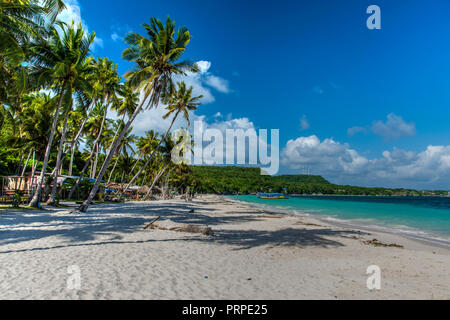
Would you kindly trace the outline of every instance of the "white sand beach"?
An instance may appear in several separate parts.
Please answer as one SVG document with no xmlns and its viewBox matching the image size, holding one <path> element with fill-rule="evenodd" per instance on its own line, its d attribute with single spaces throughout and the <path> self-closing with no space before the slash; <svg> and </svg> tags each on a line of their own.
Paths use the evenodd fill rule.
<svg viewBox="0 0 450 320">
<path fill-rule="evenodd" d="M 0 299 L 411 299 L 450 299 L 450 250 L 425 244 L 398 235 L 333 226 L 312 218 L 273 214 L 242 204 L 225 201 L 217 196 L 204 196 L 189 203 L 179 200 L 94 205 L 85 215 L 70 214 L 70 209 L 54 209 L 47 211 L 0 210 Z M 213 236 L 152 229 L 144 230 L 144 226 L 158 216 L 177 222 L 212 227 Z M 381 269 L 381 290 L 368 290 L 366 283 L 368 277 L 366 270 L 369 265 L 378 265 Z M 79 266 L 80 276 L 80 289 L 68 289 L 67 282 L 69 277 L 68 266 Z M 404 247 L 378 247 L 365 242 L 373 239 L 386 244 L 396 244 Z"/>
</svg>

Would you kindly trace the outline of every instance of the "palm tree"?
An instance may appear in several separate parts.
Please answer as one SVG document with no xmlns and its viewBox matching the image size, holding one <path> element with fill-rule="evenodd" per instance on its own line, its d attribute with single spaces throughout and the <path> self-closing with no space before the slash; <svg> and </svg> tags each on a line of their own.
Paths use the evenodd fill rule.
<svg viewBox="0 0 450 320">
<path fill-rule="evenodd" d="M 93 174 L 94 166 L 91 162 L 95 154 L 97 159 L 100 149 L 100 140 L 104 132 L 104 128 L 110 120 L 105 118 L 106 108 L 107 107 L 100 102 L 97 102 L 88 118 L 87 122 L 85 126 L 85 131 L 91 139 L 91 151 L 89 156 L 75 183 L 71 188 L 69 195 L 69 199 L 71 199 L 74 192 L 75 192 L 83 178 L 85 173 L 88 168 L 90 164 L 92 164 L 90 178 L 93 178 Z"/>
<path fill-rule="evenodd" d="M 78 77 L 84 73 L 79 71 L 84 65 L 89 53 L 89 47 L 93 43 L 95 34 L 86 35 L 80 23 L 77 28 L 73 24 L 69 26 L 58 21 L 57 25 L 63 31 L 61 36 L 55 27 L 50 27 L 50 36 L 48 39 L 38 38 L 31 46 L 33 54 L 32 76 L 37 79 L 40 86 L 56 85 L 58 101 L 54 116 L 48 144 L 46 150 L 38 188 L 29 204 L 30 207 L 38 207 L 42 190 L 45 174 L 56 129 L 58 122 L 59 113 L 65 96 L 68 90 L 71 90 Z"/>
<path fill-rule="evenodd" d="M 126 189 L 136 180 L 145 168 L 150 162 L 154 154 L 158 149 L 163 141 L 166 141 L 167 137 L 171 130 L 176 120 L 181 113 L 187 122 L 188 126 L 190 125 L 189 115 L 189 111 L 195 111 L 200 104 L 199 100 L 204 96 L 198 96 L 194 97 L 192 94 L 193 90 L 193 87 L 186 88 L 186 84 L 182 82 L 177 83 L 178 89 L 173 89 L 172 95 L 168 99 L 167 113 L 162 117 L 166 119 L 172 115 L 174 115 L 170 125 L 166 132 L 164 136 L 151 155 L 147 160 L 144 165 L 132 179 L 129 183 Z"/>
<path fill-rule="evenodd" d="M 47 34 L 46 23 L 53 23 L 57 15 L 65 6 L 61 0 L 4 0 L 0 2 L 0 106 L 10 96 L 18 84 L 15 78 L 17 74 L 17 69 L 23 69 L 22 63 L 28 59 L 30 54 L 29 45 L 31 39 L 41 37 Z"/>
<path fill-rule="evenodd" d="M 107 182 L 108 183 L 110 182 L 113 174 L 117 165 L 118 161 L 121 156 L 129 158 L 128 150 L 132 152 L 133 153 L 135 153 L 133 146 L 133 142 L 134 144 L 137 140 L 136 136 L 132 134 L 132 129 L 131 127 L 125 136 L 122 140 L 118 148 L 118 150 L 116 160 L 112 169 L 109 175 L 109 178 Z M 125 126 L 124 122 L 120 120 L 118 120 L 115 125 L 116 126 L 121 127 Z M 133 172 L 133 169 L 130 171 L 129 172 Z"/>
<path fill-rule="evenodd" d="M 65 7 L 63 1 L 59 0 L 3 0 L 0 4 L 0 50 L 2 58 L 21 63 L 25 58 L 24 46 L 29 42 L 32 37 L 39 37 L 45 32 L 45 28 L 46 19 L 53 23 L 58 13 L 62 11 Z"/>
<path fill-rule="evenodd" d="M 125 116 L 131 117 L 135 111 L 138 105 L 139 101 L 139 94 L 132 89 L 129 84 L 130 83 L 125 83 L 119 87 L 118 93 L 123 98 L 120 100 L 116 99 L 111 108 L 116 111 L 117 115 L 122 117 L 121 120 L 123 124 L 125 120 Z M 110 150 L 118 135 L 120 130 L 125 126 L 117 126 L 117 130 L 115 132 L 114 137 L 111 141 L 108 151 Z"/>
<path fill-rule="evenodd" d="M 145 24 L 143 25 L 147 32 L 148 38 L 135 33 L 128 34 L 125 41 L 130 47 L 123 52 L 123 58 L 129 61 L 135 62 L 135 68 L 124 76 L 129 79 L 131 87 L 143 91 L 143 97 L 139 105 L 119 135 L 110 149 L 93 187 L 86 201 L 77 209 L 82 212 L 86 211 L 97 193 L 104 175 L 120 143 L 136 117 L 141 112 L 145 103 L 148 108 L 157 107 L 161 96 L 167 95 L 173 87 L 172 75 L 185 75 L 187 71 L 198 72 L 198 67 L 194 64 L 186 61 L 178 62 L 190 41 L 191 36 L 188 30 L 182 26 L 176 34 L 175 29 L 175 23 L 168 17 L 165 25 L 158 19 L 152 17 L 150 25 Z"/>
<path fill-rule="evenodd" d="M 143 157 L 148 156 L 155 150 L 159 144 L 160 140 L 158 138 L 158 133 L 152 130 L 145 132 L 145 137 L 140 137 L 137 142 L 136 146 L 138 147 L 139 152 L 139 156 L 135 163 L 130 172 L 134 172 L 134 170 Z"/>
</svg>

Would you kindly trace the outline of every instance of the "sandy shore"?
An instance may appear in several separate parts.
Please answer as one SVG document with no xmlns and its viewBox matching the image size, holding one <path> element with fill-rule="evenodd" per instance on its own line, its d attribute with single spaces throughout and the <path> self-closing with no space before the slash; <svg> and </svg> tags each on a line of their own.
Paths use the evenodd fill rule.
<svg viewBox="0 0 450 320">
<path fill-rule="evenodd" d="M 69 209 L 54 209 L 46 212 L 30 211 L 0 211 L 0 299 L 450 299 L 450 250 L 436 247 L 396 235 L 330 225 L 312 218 L 270 214 L 244 204 L 227 202 L 216 196 L 207 196 L 190 203 L 178 200 L 95 205 L 87 214 L 79 215 L 70 214 Z M 157 216 L 177 222 L 211 227 L 215 236 L 210 236 L 162 230 L 143 230 L 144 226 Z M 381 290 L 369 290 L 366 284 L 368 276 L 365 271 L 372 264 L 381 268 Z M 80 269 L 80 289 L 70 289 L 70 285 Z M 384 244 L 395 244 L 403 247 L 378 247 L 368 241 L 374 239 Z"/>
</svg>

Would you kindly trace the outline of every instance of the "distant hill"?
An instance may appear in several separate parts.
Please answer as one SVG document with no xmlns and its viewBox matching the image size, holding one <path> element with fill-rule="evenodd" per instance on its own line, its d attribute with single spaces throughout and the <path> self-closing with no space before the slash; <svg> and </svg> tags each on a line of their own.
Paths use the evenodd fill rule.
<svg viewBox="0 0 450 320">
<path fill-rule="evenodd" d="M 279 176 L 275 176 L 271 179 L 276 180 L 284 182 L 300 183 L 319 184 L 330 184 L 330 182 L 329 182 L 321 176 L 319 175 L 281 175 Z"/>
<path fill-rule="evenodd" d="M 256 168 L 227 166 L 218 167 L 212 166 L 192 166 L 193 178 L 196 182 L 196 191 L 203 193 L 228 194 L 250 194 L 260 192 L 282 192 L 285 190 L 291 194 L 302 194 L 309 195 L 313 194 L 360 195 L 377 195 L 390 196 L 395 195 L 410 196 L 424 195 L 421 191 L 404 189 L 370 188 L 362 187 L 334 185 L 319 175 L 294 175 L 264 176 L 260 174 L 260 169 Z"/>
<path fill-rule="evenodd" d="M 291 175 L 269 176 L 262 176 L 259 168 L 240 167 L 230 166 L 225 167 L 203 166 L 191 166 L 195 180 L 199 182 L 201 190 L 205 192 L 222 193 L 238 193 L 275 192 L 281 192 L 285 188 L 290 192 L 301 192 L 303 189 L 308 192 L 313 192 L 315 188 L 310 188 L 316 185 L 332 185 L 327 180 L 320 176 L 310 175 Z"/>
</svg>

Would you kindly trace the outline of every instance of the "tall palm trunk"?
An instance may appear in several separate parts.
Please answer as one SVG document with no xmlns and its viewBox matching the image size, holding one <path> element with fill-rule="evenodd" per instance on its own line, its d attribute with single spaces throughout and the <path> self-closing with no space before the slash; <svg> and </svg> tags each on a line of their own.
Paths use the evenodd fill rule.
<svg viewBox="0 0 450 320">
<path fill-rule="evenodd" d="M 123 129 L 120 134 L 114 142 L 106 157 L 105 162 L 104 162 L 92 189 L 88 197 L 84 202 L 78 209 L 81 212 L 86 212 L 93 200 L 96 195 L 99 188 L 101 182 L 112 159 L 117 150 L 118 147 L 121 142 L 131 126 L 131 125 L 137 116 L 141 111 L 144 104 L 147 99 L 145 97 L 133 114 L 129 119 L 127 123 Z"/>
<path fill-rule="evenodd" d="M 72 176 L 73 163 L 75 151 L 75 148 L 71 148 L 71 155 L 70 159 L 69 170 L 68 175 L 71 176 Z"/>
<path fill-rule="evenodd" d="M 97 137 L 95 147 L 96 145 L 96 154 L 94 164 L 91 173 L 91 177 L 92 179 L 95 178 L 97 169 L 97 166 L 99 154 L 99 143 L 101 136 L 103 132 L 104 126 L 104 122 L 105 124 L 107 113 L 108 107 L 106 104 L 105 109 L 105 111 L 102 119 L 102 123 Z"/>
<path fill-rule="evenodd" d="M 75 147 L 84 130 L 84 128 L 87 122 L 88 118 L 88 116 L 86 116 L 77 134 L 71 144 L 69 149 L 64 153 L 63 158 L 65 158 L 68 153 L 71 152 L 71 158 L 69 168 L 69 176 L 71 176 L 72 175 L 73 161 L 75 151 Z M 96 101 L 97 100 L 93 99 L 88 107 L 87 112 L 88 115 L 89 111 L 95 103 Z"/>
<path fill-rule="evenodd" d="M 92 165 L 90 177 L 91 179 L 95 178 L 96 170 L 98 161 L 99 151 L 99 146 L 98 141 L 95 146 L 95 157 Z"/>
<path fill-rule="evenodd" d="M 110 183 L 112 176 L 118 163 L 118 161 L 120 157 L 120 149 L 118 153 L 117 152 L 117 157 L 115 161 L 114 165 L 110 173 L 107 183 Z"/>
<path fill-rule="evenodd" d="M 148 199 L 154 187 L 159 180 L 160 178 L 164 173 L 167 169 L 169 165 L 170 164 L 166 164 L 158 173 L 155 178 L 152 184 L 149 189 L 144 198 L 144 201 Z"/>
<path fill-rule="evenodd" d="M 45 174 L 47 166 L 51 151 L 51 147 L 53 143 L 54 136 L 55 134 L 58 121 L 59 113 L 63 100 L 66 83 L 64 83 L 61 89 L 59 100 L 56 108 L 48 143 L 47 145 L 43 163 L 43 165 L 38 185 L 30 202 L 28 206 L 38 208 L 42 191 L 42 186 L 44 182 Z"/>
<path fill-rule="evenodd" d="M 27 158 L 24 164 L 23 169 L 20 176 L 18 186 L 19 190 L 21 187 L 21 185 L 26 171 L 30 157 L 31 157 L 32 150 L 31 148 L 28 154 Z"/>
<path fill-rule="evenodd" d="M 72 187 L 68 198 L 71 199 L 75 191 L 78 187 L 84 175 L 84 174 L 89 166 L 94 155 L 95 147 L 100 139 L 103 129 L 106 118 L 106 109 L 105 112 L 102 122 L 100 130 L 93 144 L 93 146 L 90 155 L 83 168 L 81 173 L 80 173 L 78 178 L 74 186 Z M 92 178 L 92 171 L 91 169 L 91 175 L 90 175 Z"/>
<path fill-rule="evenodd" d="M 143 157 L 144 155 L 144 153 L 141 153 L 138 158 L 137 160 L 130 171 L 132 173 L 135 169 L 137 165 Z"/>
<path fill-rule="evenodd" d="M 67 130 L 67 126 L 70 113 L 70 110 L 68 110 L 64 120 L 63 129 L 61 133 L 61 136 L 59 144 L 56 165 L 54 175 L 52 191 L 50 196 L 46 204 L 49 205 L 53 206 L 56 204 L 57 182 L 58 182 L 59 170 L 62 164 L 62 156 L 64 145 L 65 138 Z"/>
<path fill-rule="evenodd" d="M 122 117 L 122 119 L 121 123 L 119 123 L 117 130 L 116 130 L 113 138 L 111 143 L 109 147 L 106 151 L 107 154 L 111 149 L 113 145 L 115 140 L 116 140 L 118 134 L 119 134 L 120 129 L 120 125 L 123 121 L 124 123 L 125 117 L 125 113 Z M 105 160 L 103 163 L 103 165 L 106 160 L 106 157 Z"/>
<path fill-rule="evenodd" d="M 36 160 L 35 157 L 36 154 L 34 148 L 33 150 L 33 157 L 32 168 L 31 177 L 28 186 L 28 191 L 30 194 L 31 195 L 33 185 L 34 181 L 35 172 L 37 164 L 37 161 L 34 160 Z"/>
<path fill-rule="evenodd" d="M 165 141 L 173 126 L 175 121 L 177 118 L 180 112 L 181 111 L 177 111 L 170 125 L 163 138 L 164 139 L 161 139 L 156 147 L 153 151 L 150 156 L 138 172 L 131 180 L 125 189 L 126 191 L 130 185 L 137 179 L 142 172 L 148 165 L 151 161 L 153 157 L 161 145 L 163 141 Z M 123 192 L 121 196 L 122 198 L 123 194 Z"/>
</svg>

